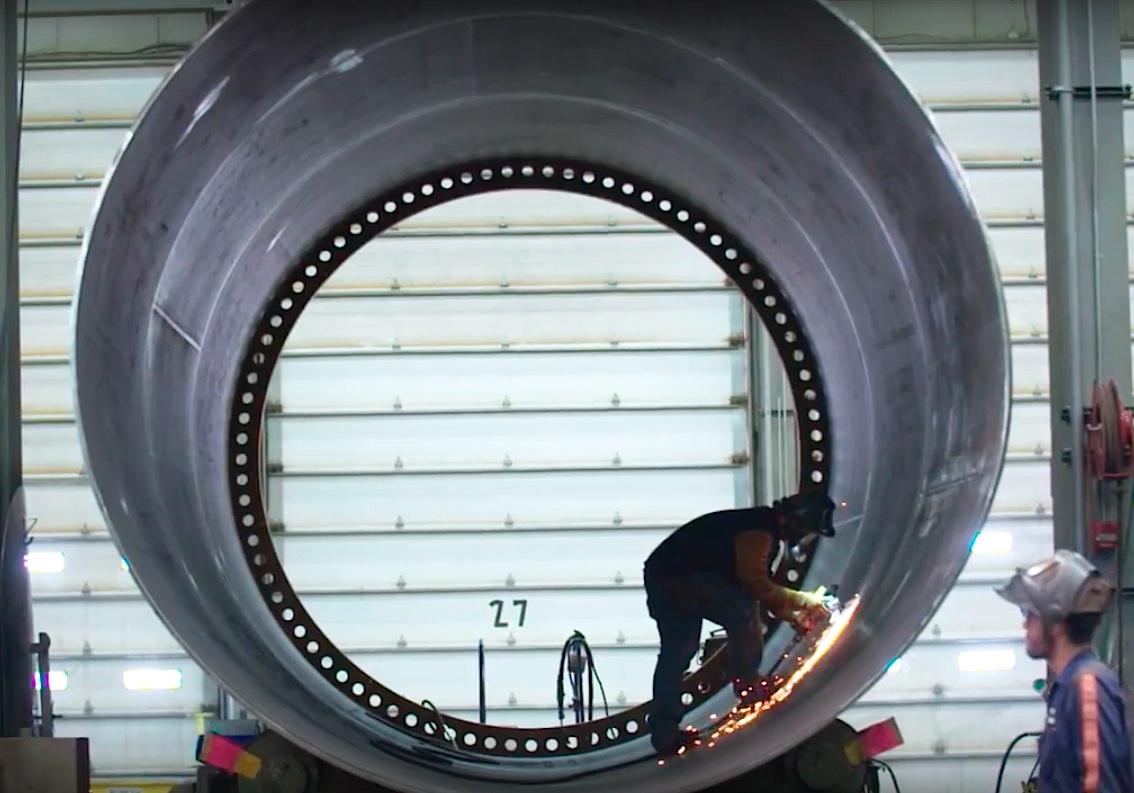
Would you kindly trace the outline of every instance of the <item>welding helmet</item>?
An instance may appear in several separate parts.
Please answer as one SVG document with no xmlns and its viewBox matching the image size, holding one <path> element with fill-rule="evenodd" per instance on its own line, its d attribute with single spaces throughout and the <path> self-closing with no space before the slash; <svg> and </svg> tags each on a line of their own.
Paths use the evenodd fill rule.
<svg viewBox="0 0 1134 793">
<path fill-rule="evenodd" d="M 834 536 L 833 517 L 836 504 L 827 494 L 816 492 L 800 492 L 774 502 L 773 509 L 784 518 L 785 532 L 792 543 L 798 544 L 814 535 L 830 537 Z"/>
<path fill-rule="evenodd" d="M 1115 593 L 1115 586 L 1105 579 L 1089 561 L 1074 551 L 1059 549 L 1053 556 L 1027 568 L 1018 568 L 1016 574 L 1004 585 L 994 590 L 1001 598 L 1019 607 L 1023 612 L 1037 614 L 1046 622 L 1059 622 L 1074 614 L 1103 613 L 1111 606 Z"/>
</svg>

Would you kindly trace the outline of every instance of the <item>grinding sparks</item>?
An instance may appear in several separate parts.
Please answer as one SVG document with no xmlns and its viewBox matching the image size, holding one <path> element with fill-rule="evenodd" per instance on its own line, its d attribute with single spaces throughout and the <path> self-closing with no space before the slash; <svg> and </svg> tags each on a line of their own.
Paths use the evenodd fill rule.
<svg viewBox="0 0 1134 793">
<path fill-rule="evenodd" d="M 678 757 L 688 753 L 689 749 L 701 746 L 712 748 L 724 735 L 731 735 L 756 720 L 760 715 L 788 699 L 796 685 L 803 680 L 827 653 L 831 650 L 850 623 L 859 605 L 859 597 L 855 596 L 832 616 L 827 626 L 814 640 L 807 655 L 798 655 L 795 660 L 796 668 L 786 679 L 779 675 L 774 676 L 775 691 L 765 700 L 744 706 L 737 704 L 721 723 L 716 724 L 706 739 L 696 738 L 690 746 L 681 748 L 678 752 Z M 658 765 L 666 764 L 663 759 Z"/>
</svg>

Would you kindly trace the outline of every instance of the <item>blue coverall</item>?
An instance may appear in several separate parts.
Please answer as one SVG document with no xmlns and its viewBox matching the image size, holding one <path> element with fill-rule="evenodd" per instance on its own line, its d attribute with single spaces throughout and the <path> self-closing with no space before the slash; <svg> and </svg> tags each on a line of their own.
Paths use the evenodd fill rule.
<svg viewBox="0 0 1134 793">
<path fill-rule="evenodd" d="M 763 649 L 763 626 L 759 608 L 762 604 L 777 618 L 791 620 L 794 611 L 807 606 L 800 593 L 772 582 L 770 568 L 779 544 L 783 541 L 771 509 L 766 506 L 716 511 L 699 517 L 679 528 L 657 547 L 643 565 L 648 611 L 658 625 L 660 648 L 654 674 L 649 726 L 654 747 L 662 752 L 679 739 L 679 725 L 685 709 L 680 700 L 683 675 L 699 648 L 703 618 L 722 626 L 727 633 L 728 671 L 734 679 L 748 684 L 758 675 Z"/>
<path fill-rule="evenodd" d="M 1100 662 L 1095 653 L 1088 649 L 1077 654 L 1048 689 L 1045 727 L 1039 741 L 1039 761 L 1038 789 L 1040 793 L 1132 793 L 1134 782 L 1123 692 L 1115 673 Z"/>
</svg>

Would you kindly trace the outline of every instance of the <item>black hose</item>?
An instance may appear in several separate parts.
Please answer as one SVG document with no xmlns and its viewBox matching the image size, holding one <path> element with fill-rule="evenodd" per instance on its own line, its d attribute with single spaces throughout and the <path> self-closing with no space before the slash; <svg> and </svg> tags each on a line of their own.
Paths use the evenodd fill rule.
<svg viewBox="0 0 1134 793">
<path fill-rule="evenodd" d="M 439 709 L 429 700 L 425 699 L 421 703 L 422 706 L 433 711 L 437 716 L 439 724 L 438 737 L 443 741 L 447 741 L 452 745 L 454 749 L 459 749 L 456 744 L 455 737 L 455 731 L 451 734 Z"/>
<path fill-rule="evenodd" d="M 1013 739 L 1002 757 L 997 778 L 995 793 L 1001 793 L 1001 789 L 1004 775 L 1006 770 L 1007 763 L 1012 752 L 1018 743 L 1028 737 L 1038 737 L 1042 734 L 1038 732 L 1025 732 L 1017 736 Z"/>
<path fill-rule="evenodd" d="M 597 683 L 602 696 L 605 714 L 608 718 L 610 714 L 604 687 L 595 665 L 593 653 L 584 635 L 576 630 L 564 645 L 561 654 L 557 679 L 557 701 L 559 720 L 562 727 L 565 717 L 565 692 L 564 679 L 568 655 L 573 647 L 578 646 L 584 655 L 588 668 L 589 691 L 588 696 L 588 720 L 594 720 L 594 698 L 595 684 Z"/>
</svg>

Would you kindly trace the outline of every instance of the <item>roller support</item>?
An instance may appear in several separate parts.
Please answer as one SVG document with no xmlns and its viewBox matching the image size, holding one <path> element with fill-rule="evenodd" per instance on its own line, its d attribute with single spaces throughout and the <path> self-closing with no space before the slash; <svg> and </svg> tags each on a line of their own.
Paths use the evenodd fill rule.
<svg viewBox="0 0 1134 793">
<path fill-rule="evenodd" d="M 996 267 L 959 167 L 880 51 L 818 2 L 718 2 L 711 9 L 631 0 L 430 0 L 426 2 L 254 0 L 224 20 L 177 69 L 148 107 L 103 188 L 96 219 L 86 240 L 74 323 L 77 414 L 88 467 L 110 528 L 150 602 L 197 661 L 279 734 L 346 774 L 409 793 L 508 793 L 536 785 L 565 793 L 603 788 L 685 793 L 733 778 L 799 745 L 855 700 L 918 635 L 954 584 L 991 503 L 1005 452 L 1009 404 L 1007 331 Z M 838 585 L 846 597 L 861 595 L 861 608 L 837 645 L 784 702 L 701 758 L 659 769 L 647 742 L 605 729 L 565 752 L 561 732 L 512 730 L 503 751 L 480 740 L 502 729 L 465 722 L 448 743 L 421 734 L 434 715 L 414 708 L 408 725 L 400 700 L 322 640 L 288 585 L 263 518 L 255 437 L 271 366 L 301 302 L 362 239 L 452 190 L 506 187 L 570 189 L 630 203 L 701 245 L 758 310 L 778 342 L 802 418 L 803 486 L 825 489 L 843 503 L 839 536 L 822 544 L 793 586 Z M 710 660 L 688 719 L 703 725 L 731 696 Z M 767 649 L 777 653 L 788 639 L 778 630 Z"/>
<path fill-rule="evenodd" d="M 876 771 L 871 762 L 873 755 L 861 749 L 862 735 L 845 722 L 836 719 L 800 745 L 739 777 L 707 789 L 703 793 L 862 793 L 867 781 Z M 243 739 L 244 746 L 233 753 L 217 752 L 225 757 L 222 764 L 202 766 L 205 783 L 197 782 L 195 793 L 219 793 L 234 788 L 241 793 L 390 793 L 390 789 L 352 776 L 319 760 L 276 734 L 269 732 Z"/>
</svg>

